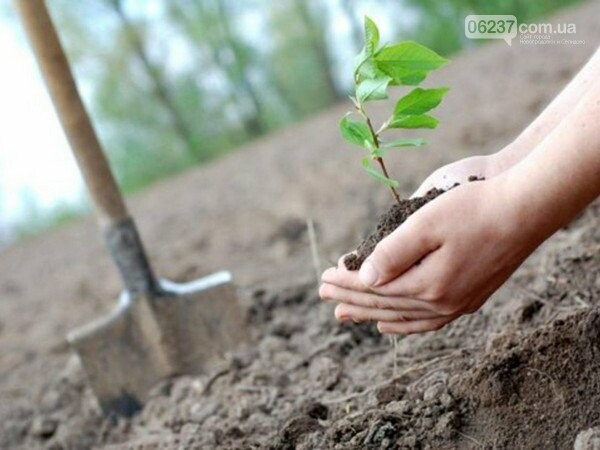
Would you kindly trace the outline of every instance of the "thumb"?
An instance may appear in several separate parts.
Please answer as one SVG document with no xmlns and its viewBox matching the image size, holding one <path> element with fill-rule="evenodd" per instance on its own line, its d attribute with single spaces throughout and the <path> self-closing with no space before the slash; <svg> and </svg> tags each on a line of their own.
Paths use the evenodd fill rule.
<svg viewBox="0 0 600 450">
<path fill-rule="evenodd" d="M 422 258 L 439 247 L 438 240 L 434 239 L 429 227 L 423 225 L 422 221 L 416 220 L 414 215 L 390 234 L 379 242 L 372 253 L 361 266 L 359 273 L 359 279 L 364 286 L 371 287 L 380 286 L 396 278 L 406 271 Z"/>
</svg>

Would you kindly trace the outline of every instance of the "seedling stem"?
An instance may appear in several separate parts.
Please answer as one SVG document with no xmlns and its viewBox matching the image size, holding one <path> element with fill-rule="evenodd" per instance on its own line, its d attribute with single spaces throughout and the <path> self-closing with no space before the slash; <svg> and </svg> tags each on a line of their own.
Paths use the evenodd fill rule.
<svg viewBox="0 0 600 450">
<path fill-rule="evenodd" d="M 448 88 L 425 89 L 417 87 L 398 100 L 392 114 L 376 131 L 370 118 L 363 107 L 366 102 L 387 99 L 389 86 L 417 86 L 425 79 L 428 73 L 445 65 L 448 61 L 431 50 L 419 44 L 409 41 L 379 46 L 379 31 L 375 23 L 365 16 L 365 46 L 357 57 L 354 71 L 355 95 L 350 97 L 358 114 L 363 120 L 358 122 L 347 117 L 353 113 L 346 114 L 340 122 L 340 130 L 344 138 L 350 143 L 364 148 L 369 154 L 362 159 L 363 168 L 370 176 L 389 187 L 395 202 L 401 203 L 397 190 L 399 183 L 390 177 L 383 157 L 386 151 L 394 148 L 417 147 L 425 144 L 424 139 L 398 139 L 385 142 L 381 140 L 381 134 L 391 129 L 402 129 L 435 128 L 438 124 L 438 120 L 427 113 L 439 105 Z M 373 167 L 372 161 L 376 161 L 379 169 Z"/>
</svg>

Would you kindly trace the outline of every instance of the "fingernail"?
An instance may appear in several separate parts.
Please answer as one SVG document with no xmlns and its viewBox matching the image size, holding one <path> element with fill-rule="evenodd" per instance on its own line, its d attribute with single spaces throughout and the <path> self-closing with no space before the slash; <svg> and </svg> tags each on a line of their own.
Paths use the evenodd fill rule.
<svg viewBox="0 0 600 450">
<path fill-rule="evenodd" d="M 359 279 L 363 285 L 368 286 L 373 286 L 378 279 L 379 275 L 377 271 L 371 262 L 367 260 L 362 265 L 359 272 Z"/>
</svg>

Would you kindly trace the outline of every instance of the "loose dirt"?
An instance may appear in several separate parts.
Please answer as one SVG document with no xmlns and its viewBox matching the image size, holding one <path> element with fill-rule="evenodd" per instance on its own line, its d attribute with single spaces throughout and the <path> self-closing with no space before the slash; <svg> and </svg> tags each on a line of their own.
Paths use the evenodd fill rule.
<svg viewBox="0 0 600 450">
<path fill-rule="evenodd" d="M 373 252 L 377 244 L 401 225 L 413 214 L 422 207 L 447 191 L 442 189 L 432 188 L 422 196 L 406 199 L 402 199 L 398 202 L 393 204 L 385 213 L 381 215 L 374 231 L 364 239 L 355 251 L 345 256 L 343 261 L 346 268 L 352 271 L 358 270 L 367 257 Z M 485 179 L 473 175 L 468 177 L 468 182 L 481 181 Z M 455 185 L 450 187 L 448 190 L 458 186 L 457 182 Z"/>
<path fill-rule="evenodd" d="M 390 195 L 362 174 L 356 153 L 343 146 L 335 125 L 347 106 L 342 105 L 298 125 L 258 141 L 225 158 L 155 186 L 129 201 L 159 275 L 178 280 L 188 280 L 225 267 L 232 270 L 240 289 L 250 330 L 247 343 L 229 354 L 224 362 L 202 375 L 173 378 L 156 386 L 147 405 L 135 419 L 113 422 L 102 417 L 78 361 L 65 344 L 65 332 L 110 310 L 121 288 L 118 277 L 104 251 L 90 218 L 9 248 L 0 257 L 0 448 L 45 449 L 271 448 L 326 449 L 393 448 L 571 448 L 579 432 L 600 426 L 600 204 L 591 205 L 579 219 L 543 245 L 478 313 L 461 318 L 440 331 L 401 339 L 396 349 L 370 325 L 339 324 L 332 317 L 333 306 L 319 301 L 307 234 L 300 227 L 308 217 L 315 221 L 322 265 L 335 260 L 363 239 L 376 213 L 388 209 Z M 400 191 L 407 197 L 435 167 L 460 157 L 494 151 L 509 142 L 562 87 L 592 53 L 600 41 L 600 3 L 594 2 L 561 14 L 552 21 L 577 24 L 577 38 L 587 42 L 580 45 L 485 45 L 458 57 L 430 81 L 454 88 L 438 112 L 442 124 L 423 151 L 402 154 L 398 168 L 391 169 L 402 180 Z M 385 104 L 373 112 L 381 120 L 391 106 Z M 589 441 L 597 430 L 581 434 L 579 442 Z"/>
<path fill-rule="evenodd" d="M 378 243 L 392 232 L 405 221 L 411 215 L 423 206 L 439 196 L 446 191 L 434 188 L 427 192 L 424 196 L 407 199 L 401 199 L 399 203 L 392 204 L 392 207 L 381 216 L 374 231 L 361 242 L 356 251 L 346 255 L 343 262 L 347 269 L 352 271 L 360 269 L 364 261 L 373 251 Z"/>
</svg>

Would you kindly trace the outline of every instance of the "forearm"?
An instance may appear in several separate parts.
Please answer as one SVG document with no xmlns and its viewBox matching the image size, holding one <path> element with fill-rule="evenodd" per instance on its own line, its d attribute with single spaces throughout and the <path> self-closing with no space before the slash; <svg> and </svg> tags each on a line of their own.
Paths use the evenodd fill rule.
<svg viewBox="0 0 600 450">
<path fill-rule="evenodd" d="M 499 173 L 511 167 L 525 157 L 544 140 L 544 138 L 556 128 L 569 112 L 573 111 L 595 80 L 600 78 L 600 49 L 598 49 L 587 63 L 565 88 L 561 92 L 527 128 L 509 145 L 495 155 Z"/>
<path fill-rule="evenodd" d="M 570 222 L 582 209 L 600 195 L 600 78 L 589 84 L 586 94 L 571 113 L 524 159 L 506 174 L 506 178 L 512 191 L 511 199 L 518 198 L 519 217 L 525 228 L 542 240 L 553 234 L 556 230 Z"/>
</svg>

